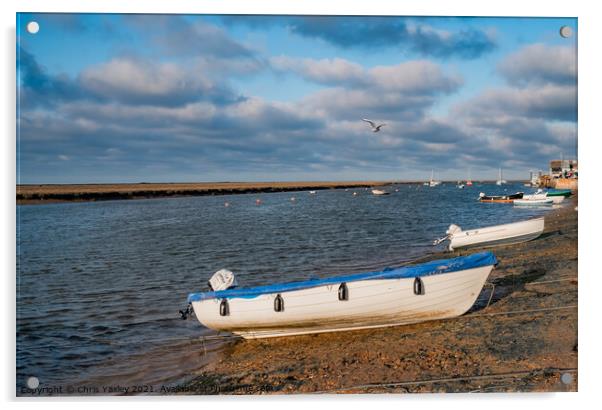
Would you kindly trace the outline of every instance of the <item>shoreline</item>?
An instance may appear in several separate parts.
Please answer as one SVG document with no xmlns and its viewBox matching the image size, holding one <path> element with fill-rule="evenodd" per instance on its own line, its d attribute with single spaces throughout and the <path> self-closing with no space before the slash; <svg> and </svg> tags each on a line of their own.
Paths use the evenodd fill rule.
<svg viewBox="0 0 602 410">
<path fill-rule="evenodd" d="M 529 242 L 492 249 L 500 262 L 490 275 L 474 306 L 465 315 L 455 318 L 394 327 L 255 340 L 235 339 L 226 343 L 217 360 L 191 374 L 188 381 L 173 388 L 181 394 L 386 393 L 443 392 L 540 392 L 577 391 L 577 362 L 578 354 L 577 321 L 577 198 L 573 197 L 559 209 L 553 209 L 545 215 L 545 230 L 541 237 Z M 419 261 L 464 255 L 480 251 L 474 250 L 431 254 Z"/>
<path fill-rule="evenodd" d="M 423 184 L 425 181 L 342 181 L 310 182 L 211 182 L 189 183 L 126 183 L 104 184 L 22 184 L 16 186 L 16 205 L 27 205 L 74 202 L 85 202 L 179 197 L 269 193 L 278 192 L 290 192 L 312 190 L 367 188 L 395 185 L 408 185 Z M 492 181 L 474 181 L 478 183 L 488 183 Z M 452 181 L 442 181 L 446 183 L 456 183 Z"/>
<path fill-rule="evenodd" d="M 355 188 L 365 188 L 392 185 L 393 181 L 349 181 L 347 182 L 229 182 L 207 183 L 144 183 L 122 184 L 73 184 L 55 185 L 51 184 L 35 185 L 17 185 L 16 192 L 16 200 L 18 205 L 28 205 L 50 203 L 83 202 L 114 200 L 146 199 L 155 198 L 224 195 L 283 192 L 293 192 L 298 191 Z"/>
</svg>

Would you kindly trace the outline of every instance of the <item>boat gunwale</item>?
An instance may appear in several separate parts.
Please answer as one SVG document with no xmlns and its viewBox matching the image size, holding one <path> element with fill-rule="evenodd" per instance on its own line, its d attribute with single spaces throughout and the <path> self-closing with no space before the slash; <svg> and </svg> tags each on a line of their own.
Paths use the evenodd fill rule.
<svg viewBox="0 0 602 410">
<path fill-rule="evenodd" d="M 446 259 L 439 259 L 415 265 L 403 266 L 396 268 L 386 268 L 380 271 L 367 272 L 302 281 L 282 283 L 245 288 L 237 288 L 218 291 L 192 293 L 188 295 L 188 303 L 216 299 L 255 298 L 263 295 L 289 292 L 323 286 L 367 280 L 400 279 L 404 279 L 437 275 L 487 266 L 495 266 L 499 262 L 492 251 L 484 251 L 465 256 Z"/>
<path fill-rule="evenodd" d="M 458 237 L 462 236 L 478 234 L 483 233 L 483 231 L 490 229 L 495 228 L 501 229 L 510 227 L 510 226 L 528 223 L 533 222 L 538 222 L 543 220 L 545 224 L 545 217 L 541 216 L 521 221 L 513 222 L 504 224 L 496 225 L 492 225 L 479 228 L 472 228 L 464 230 L 460 227 L 461 231 L 452 235 L 452 238 L 457 236 Z M 489 233 L 489 231 L 486 232 Z"/>
</svg>

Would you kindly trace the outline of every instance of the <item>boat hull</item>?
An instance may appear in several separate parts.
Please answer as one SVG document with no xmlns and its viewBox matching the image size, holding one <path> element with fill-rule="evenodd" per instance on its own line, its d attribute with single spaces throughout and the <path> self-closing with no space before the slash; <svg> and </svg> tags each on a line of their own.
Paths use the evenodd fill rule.
<svg viewBox="0 0 602 410">
<path fill-rule="evenodd" d="M 461 231 L 451 236 L 449 248 L 451 251 L 459 249 L 484 248 L 521 243 L 535 239 L 543 233 L 544 227 L 544 217 L 510 224 L 487 227 L 473 230 Z"/>
<path fill-rule="evenodd" d="M 552 199 L 553 203 L 555 204 L 559 204 L 563 202 L 565 198 L 565 196 L 553 196 L 549 198 Z"/>
<path fill-rule="evenodd" d="M 339 284 L 332 284 L 287 292 L 279 293 L 284 301 L 284 310 L 278 313 L 274 309 L 274 302 L 279 294 L 273 293 L 260 295 L 252 298 L 228 298 L 229 316 L 220 316 L 220 299 L 210 299 L 191 302 L 200 323 L 212 329 L 231 332 L 248 339 L 298 335 L 393 326 L 454 317 L 464 314 L 473 305 L 493 267 L 489 265 L 463 270 L 421 277 L 424 294 L 415 294 L 414 283 L 417 278 L 373 279 L 347 282 L 348 300 L 338 300 Z"/>
<path fill-rule="evenodd" d="M 520 199 L 524 196 L 522 192 L 517 192 L 517 193 L 509 195 L 491 196 L 484 195 L 480 196 L 479 200 L 480 202 L 503 203 L 512 203 L 515 199 Z"/>
<path fill-rule="evenodd" d="M 569 190 L 550 190 L 547 192 L 547 196 L 549 197 L 553 197 L 558 196 L 567 197 L 571 196 L 572 192 Z"/>
<path fill-rule="evenodd" d="M 554 202 L 552 198 L 546 198 L 542 199 L 524 199 L 514 200 L 514 205 L 519 206 L 537 206 L 548 205 L 552 205 Z"/>
</svg>

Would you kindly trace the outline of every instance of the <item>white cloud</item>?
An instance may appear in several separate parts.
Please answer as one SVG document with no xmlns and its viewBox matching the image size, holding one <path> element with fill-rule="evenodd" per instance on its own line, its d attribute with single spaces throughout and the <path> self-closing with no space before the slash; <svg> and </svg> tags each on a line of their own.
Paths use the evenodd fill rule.
<svg viewBox="0 0 602 410">
<path fill-rule="evenodd" d="M 570 84 L 575 85 L 577 76 L 577 54 L 574 48 L 566 46 L 549 46 L 542 44 L 532 44 L 506 57 L 498 66 L 499 71 L 510 83 L 522 85 L 531 83 L 536 84 Z"/>
</svg>

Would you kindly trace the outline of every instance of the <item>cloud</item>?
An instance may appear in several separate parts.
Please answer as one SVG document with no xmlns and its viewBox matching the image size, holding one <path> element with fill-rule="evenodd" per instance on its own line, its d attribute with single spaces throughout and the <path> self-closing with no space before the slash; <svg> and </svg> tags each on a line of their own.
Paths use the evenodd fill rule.
<svg viewBox="0 0 602 410">
<path fill-rule="evenodd" d="M 189 57 L 198 55 L 225 58 L 235 58 L 239 57 L 252 58 L 257 54 L 248 47 L 233 39 L 221 28 L 205 21 L 200 17 L 196 17 L 194 21 L 177 15 L 127 15 L 124 20 L 134 28 L 147 35 L 150 33 L 150 37 L 155 45 L 159 46 L 164 55 Z"/>
<path fill-rule="evenodd" d="M 318 60 L 306 58 L 305 59 L 289 57 L 284 55 L 272 57 L 269 61 L 272 68 L 279 72 L 292 72 L 308 80 L 321 84 L 343 84 L 347 85 L 362 84 L 366 82 L 364 68 L 360 65 L 341 58 L 325 59 Z"/>
<path fill-rule="evenodd" d="M 464 129 L 466 133 L 479 137 L 481 143 L 466 151 L 479 163 L 479 155 L 526 168 L 545 168 L 545 162 L 541 159 L 556 156 L 561 152 L 576 154 L 577 134 L 577 94 L 575 64 L 577 58 L 568 47 L 554 47 L 533 44 L 527 46 L 503 59 L 498 66 L 498 71 L 509 83 L 505 86 L 486 89 L 475 96 L 454 106 L 451 111 L 451 115 Z"/>
<path fill-rule="evenodd" d="M 18 66 L 21 89 L 21 105 L 31 107 L 43 105 L 48 106 L 57 102 L 81 100 L 86 101 L 114 101 L 131 104 L 170 106 L 184 105 L 196 101 L 211 101 L 217 104 L 230 104 L 244 98 L 236 92 L 215 72 L 226 69 L 222 66 L 214 66 L 206 60 L 194 61 L 188 64 L 178 64 L 167 62 L 154 62 L 147 59 L 130 57 L 116 57 L 106 62 L 86 68 L 75 79 L 64 74 L 50 75 L 45 68 L 38 64 L 35 58 L 25 49 L 19 48 L 18 59 Z"/>
<path fill-rule="evenodd" d="M 18 79 L 20 86 L 20 105 L 34 107 L 39 105 L 48 104 L 58 100 L 72 99 L 81 97 L 82 93 L 78 86 L 66 74 L 53 75 L 49 74 L 46 69 L 36 61 L 35 57 L 22 47 L 18 47 L 17 54 Z"/>
<path fill-rule="evenodd" d="M 235 101 L 237 97 L 233 92 L 223 85 L 216 84 L 195 70 L 185 69 L 175 63 L 152 63 L 141 59 L 123 58 L 117 58 L 107 62 L 87 69 L 82 72 L 78 79 L 82 87 L 95 95 L 108 100 L 114 100 L 134 104 L 163 105 L 167 106 L 184 104 L 189 102 L 201 100 L 215 100 L 221 102 Z"/>
<path fill-rule="evenodd" d="M 334 64 L 327 60 L 318 60 L 304 59 L 298 64 L 295 59 L 286 58 L 286 67 L 305 78 L 312 81 L 329 83 L 336 86 L 322 89 L 304 98 L 299 104 L 306 110 L 311 111 L 328 121 L 360 119 L 366 117 L 390 121 L 397 120 L 415 120 L 424 116 L 426 110 L 432 106 L 440 96 L 450 94 L 458 90 L 463 82 L 461 78 L 444 73 L 440 66 L 426 60 L 411 61 L 391 66 L 379 66 L 368 69 L 364 69 L 350 62 L 340 59 Z"/>
<path fill-rule="evenodd" d="M 427 25 L 407 22 L 406 18 L 392 17 L 344 17 L 316 16 L 314 17 L 302 17 L 291 20 L 288 26 L 291 32 L 305 37 L 319 38 L 341 48 L 359 48 L 376 49 L 390 47 L 395 47 L 415 52 L 424 56 L 430 56 L 442 58 L 454 58 L 473 59 L 492 51 L 497 47 L 493 38 L 483 31 L 471 28 L 453 32 L 435 29 Z"/>
<path fill-rule="evenodd" d="M 529 85 L 555 84 L 560 85 L 570 85 L 575 86 L 577 78 L 577 65 L 576 50 L 570 47 L 562 46 L 549 46 L 542 44 L 532 44 L 506 57 L 498 66 L 498 70 L 506 79 L 511 84 L 520 86 Z"/>
<path fill-rule="evenodd" d="M 485 124 L 496 121 L 501 117 L 514 116 L 543 119 L 553 121 L 577 121 L 577 92 L 575 87 L 567 86 L 546 85 L 539 87 L 516 88 L 506 87 L 486 90 L 479 95 L 464 103 L 459 104 L 453 111 L 458 115 L 462 115 L 473 124 Z"/>
<path fill-rule="evenodd" d="M 304 37 L 318 39 L 340 48 L 375 50 L 389 48 L 398 48 L 402 50 L 414 52 L 427 57 L 473 59 L 491 52 L 498 47 L 494 35 L 479 29 L 469 28 L 453 31 L 438 29 L 421 22 L 419 18 L 371 16 L 220 16 L 221 21 L 228 26 L 237 25 L 244 25 L 253 29 L 263 29 L 274 26 L 286 27 L 291 33 Z"/>
<path fill-rule="evenodd" d="M 292 72 L 307 80 L 326 85 L 344 86 L 354 88 L 369 87 L 378 88 L 382 90 L 400 92 L 406 94 L 425 95 L 455 92 L 463 84 L 460 77 L 445 74 L 439 65 L 427 60 L 410 61 L 390 66 L 377 66 L 370 69 L 366 69 L 356 63 L 340 58 L 315 60 L 307 58 L 302 59 L 285 56 L 278 56 L 270 59 L 271 66 L 278 72 Z"/>
</svg>

